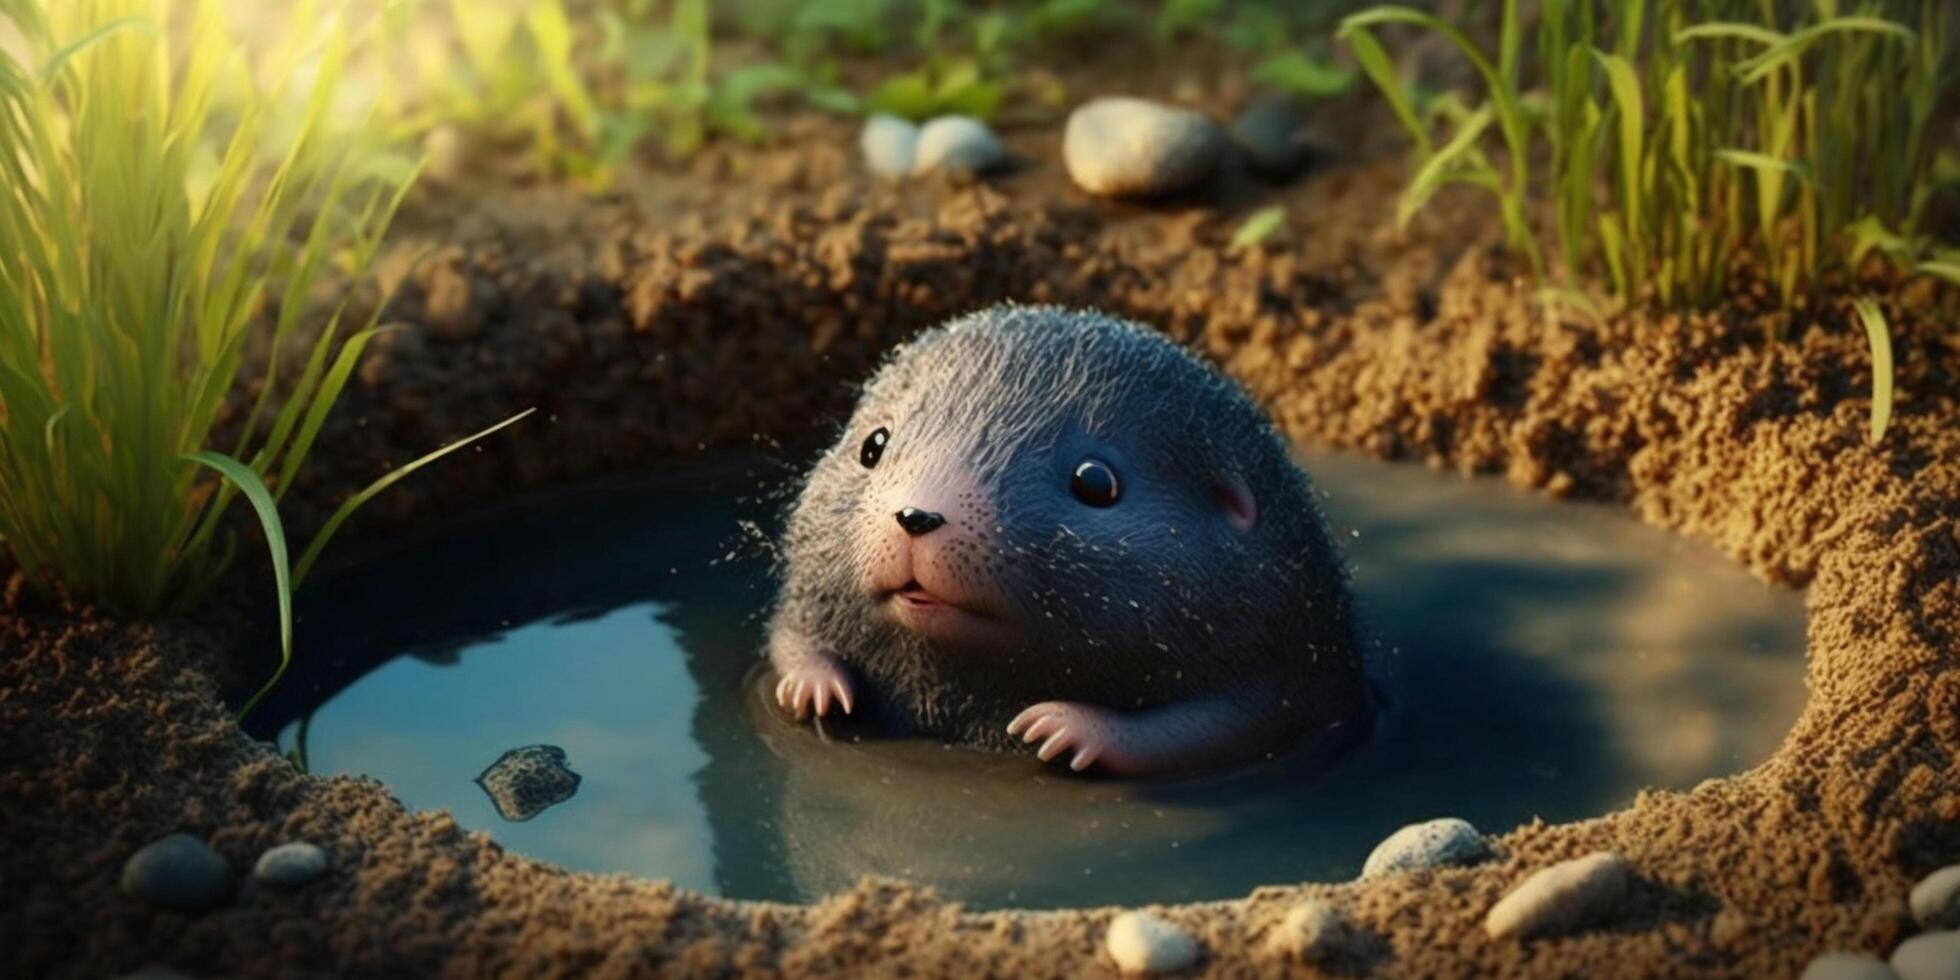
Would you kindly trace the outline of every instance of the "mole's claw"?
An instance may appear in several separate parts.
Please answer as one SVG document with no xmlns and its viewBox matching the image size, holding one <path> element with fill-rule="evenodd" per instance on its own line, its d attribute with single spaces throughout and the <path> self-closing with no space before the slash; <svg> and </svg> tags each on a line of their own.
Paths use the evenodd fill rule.
<svg viewBox="0 0 1960 980">
<path fill-rule="evenodd" d="M 832 679 L 831 684 L 837 702 L 845 714 L 851 714 L 853 710 L 853 701 L 848 685 L 840 679 Z"/>
<path fill-rule="evenodd" d="M 1102 745 L 1093 743 L 1077 751 L 1070 763 L 1070 770 L 1077 772 L 1085 771 L 1095 760 L 1100 754 Z"/>
<path fill-rule="evenodd" d="M 1060 727 L 1042 745 L 1037 752 L 1037 758 L 1044 762 L 1050 761 L 1071 744 L 1069 740 L 1069 730 L 1065 727 Z"/>
</svg>

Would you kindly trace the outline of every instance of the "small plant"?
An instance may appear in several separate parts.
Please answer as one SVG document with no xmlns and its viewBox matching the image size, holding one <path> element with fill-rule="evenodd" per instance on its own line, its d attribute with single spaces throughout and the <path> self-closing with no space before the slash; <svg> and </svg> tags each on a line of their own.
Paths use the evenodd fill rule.
<svg viewBox="0 0 1960 980">
<path fill-rule="evenodd" d="M 1549 275 L 1545 255 L 1528 220 L 1528 202 L 1549 196 L 1564 274 L 1602 273 L 1612 294 L 1624 300 L 1650 298 L 1666 305 L 1703 305 L 1724 295 L 1735 255 L 1746 252 L 1788 302 L 1855 260 L 1854 230 L 1867 223 L 1912 242 L 1929 192 L 1932 157 L 1927 128 L 1943 82 L 1945 5 L 1867 2 L 1849 14 L 1822 0 L 1808 14 L 1779 19 L 1776 4 L 1754 0 L 1544 0 L 1536 32 L 1527 32 L 1518 0 L 1504 0 L 1497 51 L 1484 52 L 1466 34 L 1422 11 L 1392 5 L 1348 17 L 1339 32 L 1416 142 L 1413 175 L 1400 210 L 1404 221 L 1445 184 L 1469 182 L 1497 195 L 1508 241 L 1543 279 Z M 1472 65 L 1483 84 L 1485 101 L 1460 117 L 1440 144 L 1408 98 L 1375 32 L 1391 25 L 1409 25 L 1443 34 Z M 1505 151 L 1501 166 L 1484 154 L 1494 128 Z"/>
<path fill-rule="evenodd" d="M 375 328 L 342 331 L 345 300 L 311 336 L 301 322 L 314 286 L 330 266 L 352 278 L 367 267 L 407 185 L 373 175 L 361 147 L 324 129 L 348 47 L 344 33 L 330 28 L 312 52 L 295 40 L 274 59 L 275 80 L 243 97 L 237 120 L 220 127 L 211 114 L 215 90 L 230 50 L 216 0 L 196 4 L 183 50 L 173 50 L 161 27 L 170 22 L 166 0 L 0 0 L 0 9 L 32 49 L 27 64 L 0 50 L 0 535 L 27 579 L 140 615 L 180 608 L 209 593 L 233 553 L 226 514 L 241 495 L 257 516 L 270 552 L 279 607 L 282 672 L 291 652 L 291 594 L 336 528 L 372 494 L 467 439 L 397 470 L 346 503 L 291 565 L 278 509 Z M 208 449 L 246 360 L 248 333 L 270 340 L 261 384 L 227 434 L 227 450 Z M 302 97 L 304 116 L 278 155 L 266 159 L 270 120 L 291 93 Z M 220 140 L 214 167 L 199 165 L 200 150 L 213 135 Z M 306 355 L 295 376 L 281 368 L 294 346 Z M 294 81 L 301 66 L 314 72 L 305 89 Z"/>
</svg>

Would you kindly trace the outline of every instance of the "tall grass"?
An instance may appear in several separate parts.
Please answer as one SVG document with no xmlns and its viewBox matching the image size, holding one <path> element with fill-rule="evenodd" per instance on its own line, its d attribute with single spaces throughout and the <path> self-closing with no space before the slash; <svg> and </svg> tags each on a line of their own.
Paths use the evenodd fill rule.
<svg viewBox="0 0 1960 980">
<path fill-rule="evenodd" d="M 141 616 L 180 607 L 207 595 L 236 549 L 226 515 L 241 496 L 258 520 L 269 548 L 280 609 L 282 672 L 291 652 L 291 591 L 348 511 L 372 494 L 356 495 L 292 565 L 278 509 L 374 330 L 372 320 L 348 331 L 345 300 L 319 325 L 301 323 L 314 289 L 330 266 L 351 279 L 368 266 L 407 184 L 375 175 L 357 141 L 326 130 L 348 40 L 337 28 L 293 40 L 270 60 L 271 79 L 245 94 L 222 126 L 213 111 L 222 77 L 239 78 L 216 0 L 195 4 L 179 48 L 166 31 L 174 13 L 167 0 L 0 0 L 0 9 L 31 49 L 25 61 L 0 51 L 0 536 L 29 580 Z M 269 341 L 261 382 L 223 448 L 210 445 L 247 357 L 247 337 L 255 333 Z M 277 108 L 297 101 L 304 108 L 295 129 L 273 126 Z M 390 474 L 388 483 L 440 453 Z M 277 128 L 284 147 L 266 155 Z"/>
<path fill-rule="evenodd" d="M 1945 3 L 1782 4 L 1772 0 L 1542 0 L 1535 30 L 1528 30 L 1518 0 L 1504 0 L 1495 56 L 1450 25 L 1412 7 L 1382 6 L 1348 17 L 1340 31 L 1416 143 L 1412 180 L 1404 195 L 1404 220 L 1444 185 L 1464 181 L 1497 195 L 1508 239 L 1541 278 L 1598 276 L 1615 298 L 1701 306 L 1726 294 L 1737 254 L 1746 253 L 1787 303 L 1856 259 L 1859 230 L 1883 229 L 1897 241 L 1912 241 L 1930 192 L 1933 157 L 1927 131 L 1944 79 Z M 1484 100 L 1440 140 L 1395 73 L 1377 33 L 1392 25 L 1410 25 L 1444 34 L 1473 66 L 1482 80 Z M 1550 269 L 1526 212 L 1540 198 L 1550 201 L 1560 269 Z M 1483 153 L 1495 124 L 1508 165 L 1495 168 Z"/>
</svg>

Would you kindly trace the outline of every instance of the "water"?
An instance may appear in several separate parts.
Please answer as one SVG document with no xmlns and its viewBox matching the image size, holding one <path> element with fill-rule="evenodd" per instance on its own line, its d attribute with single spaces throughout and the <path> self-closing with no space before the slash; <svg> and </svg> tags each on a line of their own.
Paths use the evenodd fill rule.
<svg viewBox="0 0 1960 980">
<path fill-rule="evenodd" d="M 573 869 L 643 874 L 726 897 L 804 901 L 873 873 L 918 879 L 974 906 L 1043 906 L 1197 900 L 1241 896 L 1260 883 L 1350 878 L 1379 839 L 1406 822 L 1453 814 L 1495 833 L 1536 817 L 1561 822 L 1624 806 L 1642 786 L 1681 788 L 1766 760 L 1801 709 L 1803 624 L 1800 595 L 1761 584 L 1712 550 L 1643 526 L 1613 508 L 1547 502 L 1501 484 L 1338 455 L 1310 454 L 1334 531 L 1348 551 L 1364 616 L 1381 639 L 1380 681 L 1391 703 L 1370 743 L 1329 772 L 1305 773 L 1277 763 L 1210 780 L 1155 785 L 1072 778 L 1024 758 L 991 756 L 922 742 L 831 742 L 776 718 L 753 677 L 772 582 L 744 519 L 771 526 L 783 467 L 740 459 L 532 498 L 363 556 L 315 580 L 301 606 L 301 663 L 251 723 L 290 748 L 302 734 L 313 771 L 375 776 L 412 808 L 444 808 L 512 850 Z M 575 796 L 524 823 L 505 822 L 473 779 L 507 749 L 539 743 L 560 746 L 583 781 Z"/>
</svg>

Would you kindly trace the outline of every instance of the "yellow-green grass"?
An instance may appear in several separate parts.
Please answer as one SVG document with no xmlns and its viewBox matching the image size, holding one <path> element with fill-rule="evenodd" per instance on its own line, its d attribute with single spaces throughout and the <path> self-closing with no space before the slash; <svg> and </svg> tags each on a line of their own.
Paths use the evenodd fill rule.
<svg viewBox="0 0 1960 980">
<path fill-rule="evenodd" d="M 1748 253 L 1787 303 L 1855 260 L 1858 229 L 1885 228 L 1899 242 L 1912 241 L 1932 188 L 1933 154 L 1927 132 L 1944 76 L 1944 3 L 1779 3 L 1772 0 L 1543 0 L 1533 32 L 1516 0 L 1504 0 L 1496 54 L 1488 54 L 1459 29 L 1412 7 L 1380 6 L 1347 18 L 1340 32 L 1416 142 L 1413 175 L 1400 211 L 1405 221 L 1439 188 L 1454 181 L 1485 187 L 1498 197 L 1507 238 L 1541 279 L 1599 278 L 1614 298 L 1702 306 L 1729 292 L 1737 253 Z M 1392 26 L 1411 26 L 1445 35 L 1478 72 L 1484 98 L 1440 138 L 1397 76 L 1378 33 Z M 1550 200 L 1560 269 L 1551 268 L 1527 210 L 1531 200 Z M 1484 154 L 1494 124 L 1506 152 L 1502 167 Z M 1919 267 L 1935 275 L 1945 268 L 1935 260 Z"/>
<path fill-rule="evenodd" d="M 282 672 L 291 655 L 291 591 L 351 508 L 432 456 L 402 468 L 348 502 L 291 566 L 276 502 L 290 487 L 375 328 L 347 329 L 345 300 L 319 323 L 302 322 L 315 286 L 330 268 L 352 280 L 368 266 L 407 184 L 378 176 L 357 139 L 327 130 L 337 78 L 349 51 L 345 33 L 333 28 L 295 39 L 255 71 L 240 72 L 215 0 L 179 12 L 168 0 L 0 0 L 0 10 L 29 48 L 23 59 L 0 51 L 0 537 L 29 581 L 137 616 L 178 609 L 208 594 L 236 549 L 229 506 L 242 495 L 258 521 L 270 553 L 279 604 Z M 222 446 L 211 444 L 246 362 L 248 333 L 266 340 L 260 380 Z M 249 91 L 225 95 L 226 119 L 217 119 L 221 87 L 241 79 Z M 292 103 L 303 107 L 291 129 L 275 117 Z"/>
</svg>

